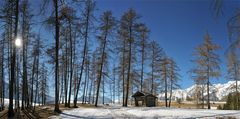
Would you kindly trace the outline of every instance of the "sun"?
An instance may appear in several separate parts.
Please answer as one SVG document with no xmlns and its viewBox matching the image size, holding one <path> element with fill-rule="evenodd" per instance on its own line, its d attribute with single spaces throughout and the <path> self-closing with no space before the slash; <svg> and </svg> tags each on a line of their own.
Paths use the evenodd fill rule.
<svg viewBox="0 0 240 119">
<path fill-rule="evenodd" d="M 15 41 L 15 45 L 18 47 L 21 47 L 22 45 L 22 40 L 19 38 L 18 37 Z"/>
</svg>

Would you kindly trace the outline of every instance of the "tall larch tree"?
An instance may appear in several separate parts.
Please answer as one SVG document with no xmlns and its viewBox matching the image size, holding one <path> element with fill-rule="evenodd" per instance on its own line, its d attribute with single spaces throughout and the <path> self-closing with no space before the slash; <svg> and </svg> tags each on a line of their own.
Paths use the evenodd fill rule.
<svg viewBox="0 0 240 119">
<path fill-rule="evenodd" d="M 128 99 L 130 86 L 131 70 L 132 66 L 131 64 L 132 62 L 133 48 L 135 44 L 134 43 L 136 39 L 137 32 L 138 20 L 140 18 L 137 14 L 133 9 L 130 9 L 126 12 L 125 12 L 121 18 L 120 23 L 120 30 L 122 34 L 123 32 L 124 37 L 122 38 L 126 39 L 124 44 L 124 46 L 126 42 L 126 49 L 127 53 L 126 55 L 127 57 L 126 62 L 127 60 L 127 65 L 126 88 L 126 92 L 124 101 L 124 105 L 122 106 L 127 106 L 128 102 Z"/>
<path fill-rule="evenodd" d="M 10 73 L 11 75 L 9 83 L 9 102 L 8 113 L 8 117 L 12 117 L 14 116 L 13 103 L 13 97 L 14 97 L 13 93 L 14 87 L 13 88 L 14 84 L 14 83 L 16 79 L 15 70 L 16 72 L 16 50 L 15 41 L 17 38 L 18 34 L 18 30 L 19 14 L 19 0 L 14 0 L 16 1 L 12 1 L 13 5 L 12 7 L 14 8 L 14 37 L 11 42 L 12 51 L 11 52 L 11 73 Z"/>
<path fill-rule="evenodd" d="M 59 32 L 60 28 L 59 15 L 58 16 L 59 10 L 59 3 L 58 5 L 59 1 L 57 0 L 53 0 L 54 5 L 55 17 L 55 23 L 54 21 L 55 25 L 55 106 L 54 111 L 59 113 L 60 112 L 61 112 L 59 108 L 59 82 L 58 78 L 59 70 L 59 64 L 58 60 L 59 56 L 59 39 L 60 37 Z"/>
<path fill-rule="evenodd" d="M 149 46 L 148 43 L 149 38 L 148 40 L 150 30 L 149 30 L 145 24 L 139 24 L 138 28 L 139 36 L 139 40 L 140 38 L 139 42 L 140 50 L 139 50 L 141 58 L 140 57 L 141 61 L 141 66 L 140 81 L 140 90 L 142 93 L 143 89 L 144 75 L 144 69 L 145 61 L 147 58 L 147 53 L 148 47 Z"/>
<path fill-rule="evenodd" d="M 97 80 L 97 88 L 96 97 L 95 106 L 97 106 L 98 102 L 99 91 L 102 77 L 103 75 L 103 68 L 107 59 L 105 58 L 107 58 L 107 54 L 106 50 L 109 42 L 110 42 L 111 38 L 110 36 L 112 35 L 114 26 L 116 25 L 116 21 L 114 17 L 113 18 L 112 13 L 111 11 L 107 11 L 105 12 L 104 12 L 102 16 L 100 18 L 100 27 L 99 25 L 100 35 L 99 34 L 98 39 L 100 43 L 101 57 L 99 73 Z"/>
<path fill-rule="evenodd" d="M 15 15 L 14 13 L 16 1 L 9 1 L 5 0 L 2 4 L 3 6 L 1 10 L 1 19 L 3 22 L 4 27 L 4 31 L 3 33 L 4 39 L 6 43 L 6 56 L 7 58 L 6 63 L 8 79 L 10 83 L 9 84 L 10 87 L 11 75 L 11 63 L 12 49 L 14 36 L 13 32 L 14 32 L 14 15 Z M 3 92 L 3 98 L 5 95 L 4 90 Z M 13 116 L 11 113 L 9 116 Z M 4 71 L 5 70 L 2 70 L 2 74 Z M 14 89 L 10 89 L 9 91 L 13 90 Z M 2 61 L 2 63 L 4 63 L 3 60 Z M 4 76 L 1 77 L 4 78 Z M 3 59 L 4 57 L 1 58 Z M 2 67 L 3 69 L 3 64 Z M 4 86 L 3 88 L 5 89 Z M 4 104 L 4 99 L 3 102 Z"/>
<path fill-rule="evenodd" d="M 169 58 L 169 66 L 170 64 L 169 69 L 169 73 L 170 91 L 169 102 L 169 106 L 168 104 L 169 108 L 171 106 L 172 96 L 173 90 L 176 89 L 180 88 L 180 84 L 179 86 L 178 82 L 180 79 L 180 74 L 178 73 L 180 70 L 178 66 L 174 60 L 175 59 Z"/>
<path fill-rule="evenodd" d="M 206 80 L 207 92 L 207 101 L 208 109 L 210 109 L 210 79 L 213 78 L 218 78 L 220 75 L 220 67 L 219 65 L 220 61 L 219 57 L 215 52 L 221 47 L 216 44 L 212 43 L 212 41 L 210 36 L 207 32 L 206 35 L 204 37 L 204 42 L 200 45 L 196 47 L 196 50 L 194 54 L 195 56 L 194 62 L 196 63 L 196 66 L 198 66 L 198 70 L 197 71 L 201 73 L 201 77 Z"/>
<path fill-rule="evenodd" d="M 24 0 L 21 5 L 21 11 L 22 17 L 21 24 L 22 30 L 22 71 L 22 87 L 26 87 L 24 88 L 22 88 L 22 103 L 23 101 L 21 108 L 22 106 L 22 110 L 26 105 L 27 107 L 29 106 L 29 102 L 28 85 L 28 67 L 27 69 L 28 61 L 28 51 L 29 47 L 30 31 L 30 22 L 33 15 L 30 12 L 29 2 L 28 0 Z"/>
<path fill-rule="evenodd" d="M 195 68 L 193 68 L 189 71 L 191 79 L 193 79 L 194 82 L 196 86 L 195 93 L 196 93 L 195 95 L 195 99 L 197 104 L 197 108 L 199 106 L 199 102 L 201 101 L 202 109 L 204 109 L 204 100 L 205 102 L 204 95 L 206 83 L 206 78 L 204 74 L 205 72 L 203 67 L 202 67 L 198 64 L 197 64 L 193 67 Z M 194 60 L 191 62 L 197 63 Z"/>
<path fill-rule="evenodd" d="M 3 38 L 0 42 L 0 46 L 1 44 L 0 49 L 1 56 L 0 59 L 0 69 L 1 67 L 0 72 L 0 99 L 1 97 L 0 101 L 0 105 L 1 105 L 0 111 L 4 110 L 4 104 L 5 90 L 5 79 L 4 72 L 4 68 L 5 64 L 4 66 L 5 50 L 4 52 L 5 48 L 4 50 L 5 46 L 5 35 L 3 35 Z M 4 32 L 3 34 L 5 34 Z"/>
<path fill-rule="evenodd" d="M 120 80 L 121 78 L 122 84 L 122 106 L 124 106 L 125 92 L 125 87 L 126 67 L 127 63 L 126 62 L 126 35 L 127 33 L 123 30 L 119 29 L 118 32 L 118 43 L 121 45 L 117 46 L 116 45 L 116 50 L 120 52 L 119 57 L 120 60 L 119 61 L 118 67 L 119 71 L 118 70 L 119 78 Z"/>
<path fill-rule="evenodd" d="M 80 75 L 77 83 L 76 92 L 74 98 L 74 107 L 77 107 L 77 100 L 80 87 L 80 84 L 81 82 L 84 69 L 84 68 L 86 57 L 89 39 L 89 35 L 93 25 L 92 23 L 95 18 L 94 17 L 93 13 L 95 9 L 95 2 L 91 0 L 87 0 L 86 2 L 85 0 L 85 6 L 82 16 L 82 24 L 81 22 L 82 27 L 81 27 L 83 39 L 84 39 L 83 54 L 81 64 L 80 72 L 79 76 Z"/>
<path fill-rule="evenodd" d="M 165 106 L 168 107 L 168 89 L 169 89 L 168 85 L 169 79 L 168 81 L 169 77 L 169 66 L 170 62 L 168 57 L 166 56 L 164 56 L 161 60 L 160 64 L 159 65 L 160 69 L 159 71 L 161 74 L 161 79 L 164 86 L 162 87 L 164 87 L 165 101 Z"/>
<path fill-rule="evenodd" d="M 153 41 L 150 42 L 150 57 L 149 55 L 150 63 L 150 70 L 151 70 L 149 74 L 149 78 L 148 78 L 151 85 L 150 87 L 150 91 L 151 93 L 156 95 L 157 89 L 159 85 L 159 83 L 155 80 L 160 79 L 160 76 L 161 78 L 159 71 L 160 73 L 160 68 L 159 66 L 161 62 L 161 60 L 165 55 L 164 51 L 163 50 L 157 42 L 153 40 Z M 148 89 L 148 87 L 145 88 Z"/>
</svg>

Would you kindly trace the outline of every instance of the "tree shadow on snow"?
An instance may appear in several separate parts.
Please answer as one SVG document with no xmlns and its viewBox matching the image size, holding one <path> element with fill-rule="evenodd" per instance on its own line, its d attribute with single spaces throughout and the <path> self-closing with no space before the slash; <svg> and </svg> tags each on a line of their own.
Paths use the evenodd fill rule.
<svg viewBox="0 0 240 119">
<path fill-rule="evenodd" d="M 221 114 L 217 114 L 210 116 L 205 116 L 193 117 L 196 118 L 203 118 L 216 117 L 222 117 L 226 118 L 227 116 L 227 118 L 234 117 L 236 117 L 231 115 L 239 114 L 239 112 L 235 112 L 237 113 L 233 113 Z M 185 118 L 188 119 L 190 118 Z"/>
<path fill-rule="evenodd" d="M 71 119 L 71 117 L 74 118 L 86 118 L 86 117 L 74 115 L 65 113 L 61 113 L 61 115 L 70 117 Z"/>
<path fill-rule="evenodd" d="M 74 115 L 65 113 L 60 113 L 64 116 L 68 116 L 63 118 L 74 119 L 97 119 L 95 118 L 102 119 L 111 119 L 113 118 L 99 117 L 87 117 Z"/>
</svg>

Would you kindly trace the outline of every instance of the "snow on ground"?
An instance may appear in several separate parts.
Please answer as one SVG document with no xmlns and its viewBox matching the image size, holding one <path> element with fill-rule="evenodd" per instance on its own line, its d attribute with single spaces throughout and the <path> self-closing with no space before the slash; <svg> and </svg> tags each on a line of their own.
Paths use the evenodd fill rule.
<svg viewBox="0 0 240 119">
<path fill-rule="evenodd" d="M 9 99 L 4 99 L 4 104 L 5 108 L 8 108 L 9 104 Z M 15 108 L 15 104 L 16 100 L 13 99 L 13 108 Z M 19 102 L 20 103 L 19 105 L 21 108 L 21 105 L 22 101 L 20 99 Z M 39 106 L 40 104 L 41 103 L 36 103 L 36 106 Z M 34 102 L 33 105 L 35 104 Z"/>
<path fill-rule="evenodd" d="M 130 119 L 134 118 L 151 119 L 151 118 L 155 119 L 162 118 L 167 119 L 188 118 L 193 119 L 191 118 L 203 119 L 201 118 L 208 119 L 223 118 L 236 117 L 234 118 L 240 119 L 240 111 L 220 110 L 216 110 L 196 109 L 187 109 L 173 108 L 153 107 L 124 107 L 108 106 L 108 107 L 88 108 L 82 108 L 82 107 L 71 110 L 64 110 L 60 116 L 53 116 L 49 118 L 54 119 L 77 119 L 82 118 L 93 119 L 97 118 L 106 119 L 110 119 L 114 118 L 115 119 L 126 118 L 130 118 Z"/>
</svg>

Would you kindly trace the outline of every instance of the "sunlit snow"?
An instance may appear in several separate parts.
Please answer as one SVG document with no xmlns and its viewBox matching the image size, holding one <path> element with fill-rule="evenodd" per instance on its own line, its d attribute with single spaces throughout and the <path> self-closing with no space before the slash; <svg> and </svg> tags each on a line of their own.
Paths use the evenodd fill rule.
<svg viewBox="0 0 240 119">
<path fill-rule="evenodd" d="M 145 118 L 149 119 L 153 118 L 155 119 L 162 118 L 166 119 L 187 118 L 197 118 L 201 119 L 202 118 L 207 119 L 224 118 L 228 118 L 233 117 L 238 119 L 239 118 L 240 119 L 240 111 L 220 110 L 216 110 L 196 109 L 185 109 L 173 108 L 153 107 L 126 107 L 114 106 L 110 106 L 108 107 L 88 108 L 83 108 L 81 107 L 76 109 L 70 110 L 66 110 L 59 116 L 54 116 L 50 118 L 55 119 L 60 119 L 65 118 L 69 119 L 90 118 L 102 118 L 106 119 L 117 118 L 117 119 L 122 118 L 140 118 L 145 119 Z"/>
</svg>

